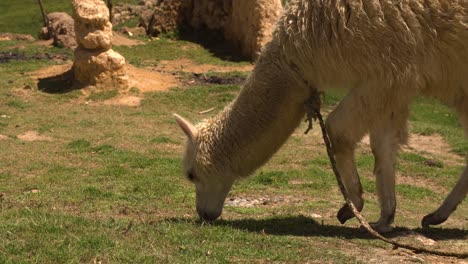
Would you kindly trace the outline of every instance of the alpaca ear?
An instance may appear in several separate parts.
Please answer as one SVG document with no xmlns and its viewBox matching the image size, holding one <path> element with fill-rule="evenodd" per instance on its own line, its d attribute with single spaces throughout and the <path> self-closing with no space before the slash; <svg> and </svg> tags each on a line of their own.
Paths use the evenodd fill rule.
<svg viewBox="0 0 468 264">
<path fill-rule="evenodd" d="M 174 114 L 174 118 L 175 118 L 178 124 L 183 131 L 191 141 L 194 141 L 196 139 L 198 132 L 194 125 L 191 124 L 191 123 L 180 116 L 176 114 Z"/>
</svg>

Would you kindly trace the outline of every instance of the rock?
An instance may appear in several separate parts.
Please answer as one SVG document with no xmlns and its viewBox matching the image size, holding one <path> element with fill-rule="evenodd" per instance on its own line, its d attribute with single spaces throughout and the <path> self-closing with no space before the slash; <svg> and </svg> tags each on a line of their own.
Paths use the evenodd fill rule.
<svg viewBox="0 0 468 264">
<path fill-rule="evenodd" d="M 226 40 L 238 48 L 243 55 L 254 58 L 258 57 L 263 46 L 271 40 L 272 32 L 276 22 L 282 14 L 282 5 L 280 0 L 275 1 L 269 0 L 237 0 L 232 2 L 232 10 L 229 18 L 224 30 L 224 35 Z"/>
<path fill-rule="evenodd" d="M 145 29 L 146 32 L 148 32 L 149 26 L 150 23 L 154 12 L 153 10 L 146 10 L 142 12 L 139 17 L 139 26 Z"/>
<path fill-rule="evenodd" d="M 71 48 L 75 48 L 77 45 L 75 37 L 75 32 L 74 21 L 71 16 L 64 12 L 55 12 L 47 15 L 48 21 L 47 32 L 44 32 L 44 29 L 41 29 L 40 36 L 46 36 L 53 39 L 53 45 L 55 46 Z"/>
<path fill-rule="evenodd" d="M 229 15 L 234 1 L 230 0 L 228 1 L 206 0 L 188 0 L 186 1 L 182 1 L 182 8 L 185 19 L 187 24 L 195 29 L 206 28 L 210 30 L 222 30 L 228 22 Z M 255 0 L 245 0 L 248 1 L 257 1 Z M 237 1 L 245 1 L 243 0 L 234 0 Z M 250 12 L 247 9 L 246 12 Z"/>
<path fill-rule="evenodd" d="M 50 34 L 49 36 L 48 28 L 46 27 L 42 27 L 40 30 L 38 35 L 39 39 L 46 40 L 50 39 Z"/>
<path fill-rule="evenodd" d="M 109 20 L 109 11 L 103 1 L 99 0 L 73 0 L 73 2 L 76 36 L 78 47 L 75 51 L 75 59 L 73 67 L 75 82 L 80 86 L 94 86 L 100 88 L 126 88 L 128 84 L 128 78 L 125 71 L 125 58 L 111 49 L 112 45 L 112 25 Z"/>
<path fill-rule="evenodd" d="M 75 80 L 82 85 L 91 85 L 100 88 L 104 88 L 108 87 L 115 88 L 123 88 L 128 86 L 128 78 L 124 69 L 125 63 L 125 58 L 111 49 L 104 52 L 97 50 L 89 50 L 78 47 L 75 52 L 74 70 Z"/>
<path fill-rule="evenodd" d="M 103 1 L 99 0 L 73 0 L 72 3 L 74 12 L 73 16 L 75 20 L 78 20 L 81 24 L 86 24 L 95 28 L 99 28 L 105 25 L 109 22 L 109 11 L 106 5 Z M 92 31 L 92 29 L 89 30 Z"/>
<path fill-rule="evenodd" d="M 98 27 L 93 27 L 88 24 L 82 24 L 80 23 L 76 25 L 76 30 L 77 40 L 79 44 L 87 49 L 100 49 L 107 50 L 112 47 L 112 35 L 113 37 L 112 28 L 112 24 L 108 21 Z"/>
<path fill-rule="evenodd" d="M 148 35 L 153 37 L 157 36 L 162 33 L 164 33 L 176 31 L 178 26 L 179 12 L 181 6 L 181 2 L 176 0 L 168 0 L 164 1 L 159 1 L 153 12 L 152 10 L 143 12 L 140 16 L 140 24 L 145 28 Z"/>
<path fill-rule="evenodd" d="M 109 10 L 103 1 L 99 0 L 84 0 L 78 1 L 73 1 L 75 25 L 76 36 L 78 44 L 81 46 L 88 49 L 101 49 L 106 50 L 111 48 L 112 44 L 112 25 L 109 20 Z"/>
<path fill-rule="evenodd" d="M 186 0 L 181 2 L 179 13 L 179 24 L 187 25 L 195 29 L 208 29 L 214 31 L 220 31 L 228 42 L 239 49 L 241 54 L 255 59 L 259 54 L 263 45 L 267 43 L 271 38 L 272 31 L 282 12 L 282 5 L 281 0 L 243 0 L 227 1 L 205 0 Z M 173 2 L 179 2 L 182 0 L 176 0 Z"/>
</svg>

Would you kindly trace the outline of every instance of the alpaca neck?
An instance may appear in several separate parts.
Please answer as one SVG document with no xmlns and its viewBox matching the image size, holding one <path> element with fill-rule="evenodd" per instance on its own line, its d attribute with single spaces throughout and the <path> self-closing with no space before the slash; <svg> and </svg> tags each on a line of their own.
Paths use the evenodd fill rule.
<svg viewBox="0 0 468 264">
<path fill-rule="evenodd" d="M 238 177 L 243 177 L 250 174 L 270 159 L 273 154 L 280 148 L 298 125 L 304 114 L 304 103 L 310 92 L 301 85 L 297 85 L 287 73 L 289 69 L 283 69 L 277 55 L 271 53 L 271 46 L 258 61 L 253 72 L 249 77 L 236 100 L 214 119 L 207 128 L 208 137 L 211 141 L 209 151 L 212 164 L 217 164 L 222 168 L 228 168 Z"/>
</svg>

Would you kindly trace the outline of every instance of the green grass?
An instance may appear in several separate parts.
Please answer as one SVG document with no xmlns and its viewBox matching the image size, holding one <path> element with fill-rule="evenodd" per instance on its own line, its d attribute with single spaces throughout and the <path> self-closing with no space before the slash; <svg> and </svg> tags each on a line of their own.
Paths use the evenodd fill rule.
<svg viewBox="0 0 468 264">
<path fill-rule="evenodd" d="M 411 118 L 412 130 L 416 133 L 426 135 L 437 133 L 443 136 L 453 148 L 453 151 L 461 155 L 466 155 L 468 152 L 468 143 L 464 138 L 463 131 L 460 124 L 457 120 L 456 114 L 450 109 L 430 99 L 418 99 L 413 105 Z"/>
<path fill-rule="evenodd" d="M 36 38 L 39 32 L 41 27 L 43 27 L 43 20 L 38 2 L 31 0 L 26 1 L 6 0 L 2 0 L 0 3 L 0 33 L 7 32 L 25 34 L 29 34 Z M 43 0 L 44 6 L 47 13 L 58 12 L 65 12 L 71 15 L 72 11 L 72 6 L 71 1 L 55 0 Z M 114 0 L 112 4 L 116 5 L 122 3 L 137 4 L 138 0 Z"/>
<path fill-rule="evenodd" d="M 169 38 L 161 37 L 160 39 L 154 40 L 144 45 L 133 46 L 131 47 L 125 46 L 115 47 L 115 50 L 120 53 L 132 64 L 140 66 L 153 66 L 158 64 L 162 60 L 173 60 L 185 58 L 193 61 L 199 64 L 211 64 L 225 66 L 234 65 L 248 65 L 250 62 L 234 62 L 223 60 L 216 56 L 215 56 L 213 52 L 203 48 L 199 45 L 186 41 L 177 41 Z"/>
<path fill-rule="evenodd" d="M 334 217 L 343 202 L 322 145 L 318 144 L 320 136 L 304 135 L 305 123 L 301 126 L 275 156 L 253 176 L 236 183 L 229 197 L 273 198 L 282 196 L 285 200 L 247 208 L 227 206 L 220 220 L 211 225 L 202 224 L 196 220 L 194 187 L 182 176 L 181 161 L 185 137 L 174 122 L 172 113 L 178 113 L 196 122 L 215 114 L 238 94 L 239 85 L 199 85 L 180 87 L 167 92 L 143 92 L 135 89 L 130 93 L 144 97 L 141 107 L 104 105 L 102 101 L 115 97 L 117 92 L 95 92 L 86 97 L 79 91 L 53 94 L 40 92 L 28 72 L 53 65 L 58 62 L 28 60 L 0 64 L 0 133 L 9 137 L 0 141 L 0 263 L 256 263 L 366 263 L 391 256 L 402 261 L 411 261 L 384 244 L 357 232 L 355 219 L 342 227 Z M 415 181 L 397 183 L 398 207 L 396 225 L 416 229 L 422 216 L 437 207 L 457 180 L 463 166 L 447 164 L 444 160 L 417 153 L 401 152 L 397 168 L 400 174 Z M 429 128 L 442 135 L 460 153 L 466 150 L 462 131 L 455 119 L 444 107 L 429 101 L 419 100 L 413 106 L 411 124 L 414 131 L 428 134 Z M 234 65 L 213 57 L 210 52 L 195 45 L 192 54 L 177 49 L 193 44 L 165 39 L 142 47 L 124 50 L 132 60 L 155 56 L 141 65 L 150 65 L 164 59 L 175 59 L 186 56 L 200 63 Z M 436 228 L 424 234 L 442 237 L 437 243 L 440 248 L 453 250 L 464 249 L 460 242 L 465 234 L 466 200 L 441 229 Z M 365 215 L 372 221 L 379 217 L 373 168 L 373 155 L 362 150 L 356 157 L 366 198 Z M 52 141 L 21 142 L 17 136 L 31 129 L 50 137 Z M 47 51 L 26 43 L 0 42 L 0 51 L 6 51 L 19 44 L 25 45 L 24 52 L 30 54 Z M 325 107 L 331 108 L 339 102 L 341 95 L 327 94 Z M 246 72 L 208 73 L 224 77 L 245 77 Z M 198 112 L 214 107 L 215 111 L 202 115 Z M 62 53 L 62 49 L 54 49 L 48 52 Z M 94 104 L 84 104 L 85 100 L 93 100 Z M 312 218 L 311 214 L 318 214 L 323 218 Z M 33 89 L 23 89 L 26 83 Z"/>
<path fill-rule="evenodd" d="M 39 5 L 37 1 L 28 1 L 2 0 L 0 3 L 0 32 L 9 32 L 14 33 L 29 34 L 36 38 L 42 26 L 43 28 L 43 21 Z M 64 12 L 71 13 L 71 1 L 53 0 L 44 0 L 44 5 L 47 13 L 56 12 Z M 16 21 L 13 24 L 12 21 Z"/>
<path fill-rule="evenodd" d="M 28 107 L 28 105 L 25 101 L 18 99 L 12 99 L 7 102 L 7 106 L 10 107 L 22 109 L 24 109 Z"/>
<path fill-rule="evenodd" d="M 112 98 L 117 96 L 118 95 L 118 91 L 114 90 L 112 90 L 108 91 L 96 92 L 91 93 L 88 97 L 89 100 L 96 101 L 104 101 Z"/>
</svg>

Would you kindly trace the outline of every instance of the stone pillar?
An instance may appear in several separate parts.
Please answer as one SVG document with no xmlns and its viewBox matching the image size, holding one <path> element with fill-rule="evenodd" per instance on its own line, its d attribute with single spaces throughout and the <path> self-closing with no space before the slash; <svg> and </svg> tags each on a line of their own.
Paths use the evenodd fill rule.
<svg viewBox="0 0 468 264">
<path fill-rule="evenodd" d="M 75 59 L 73 67 L 75 80 L 79 86 L 94 86 L 98 88 L 107 89 L 111 88 L 116 89 L 122 89 L 128 87 L 128 77 L 125 71 L 125 58 L 111 49 L 112 45 L 112 25 L 109 20 L 109 11 L 105 3 L 101 0 L 72 0 L 73 8 L 73 16 L 75 23 L 75 27 L 76 41 L 78 45 L 75 51 Z"/>
</svg>

